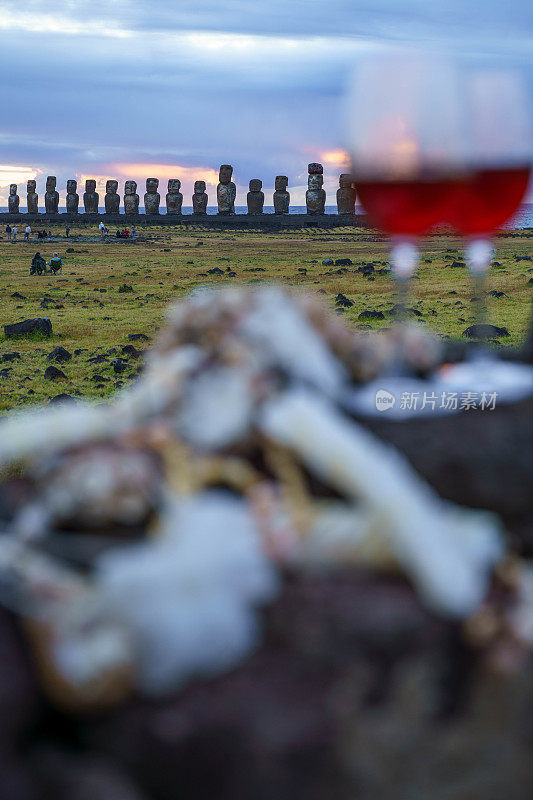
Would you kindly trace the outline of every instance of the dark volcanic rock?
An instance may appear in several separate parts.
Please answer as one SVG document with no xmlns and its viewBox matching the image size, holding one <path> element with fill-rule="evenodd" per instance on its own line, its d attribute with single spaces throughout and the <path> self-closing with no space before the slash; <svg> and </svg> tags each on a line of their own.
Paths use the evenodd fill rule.
<svg viewBox="0 0 533 800">
<path fill-rule="evenodd" d="M 490 324 L 476 324 L 469 327 L 463 331 L 462 336 L 469 338 L 478 338 L 485 339 L 502 337 L 506 337 L 510 336 L 508 329 L 505 327 L 501 327 Z"/>
<path fill-rule="evenodd" d="M 132 344 L 124 346 L 121 350 L 122 354 L 130 356 L 134 358 L 138 358 L 142 355 L 142 351 L 137 350 Z"/>
<path fill-rule="evenodd" d="M 223 275 L 224 273 L 225 272 L 218 267 L 214 267 L 214 268 L 207 270 L 206 274 L 215 275 Z"/>
<path fill-rule="evenodd" d="M 340 292 L 336 297 L 335 299 L 335 303 L 340 306 L 345 307 L 351 307 L 355 304 Z"/>
<path fill-rule="evenodd" d="M 57 346 L 55 349 L 48 354 L 47 359 L 50 361 L 55 361 L 59 363 L 63 363 L 68 361 L 72 359 L 72 354 L 67 350 L 61 346 Z"/>
<path fill-rule="evenodd" d="M 4 325 L 4 332 L 7 339 L 34 333 L 39 333 L 48 337 L 52 335 L 52 325 L 49 318 L 34 318 L 11 324 Z"/>
<path fill-rule="evenodd" d="M 21 360 L 21 356 L 20 353 L 15 351 L 16 352 L 9 353 L 5 353 L 1 356 L 0 361 L 3 362 L 12 362 L 16 360 Z"/>
<path fill-rule="evenodd" d="M 112 362 L 114 372 L 117 373 L 121 373 L 125 371 L 128 367 L 128 366 L 127 362 L 126 362 L 121 359 L 116 359 L 116 360 Z"/>
<path fill-rule="evenodd" d="M 371 310 L 365 310 L 359 314 L 358 319 L 364 320 L 367 319 L 378 319 L 380 320 L 385 318 L 383 312 L 379 311 Z"/>
<path fill-rule="evenodd" d="M 44 378 L 48 380 L 61 380 L 67 377 L 63 371 L 58 368 L 54 366 L 49 366 L 45 371 Z"/>
<path fill-rule="evenodd" d="M 129 285 L 123 284 L 118 288 L 118 292 L 121 293 L 127 293 L 132 292 L 134 291 L 133 287 Z"/>
<path fill-rule="evenodd" d="M 504 292 L 496 290 L 492 290 L 487 293 L 491 296 L 495 298 L 507 297 Z"/>
<path fill-rule="evenodd" d="M 27 298 L 18 292 L 15 292 L 11 294 L 11 298 L 26 300 Z"/>
<path fill-rule="evenodd" d="M 131 341 L 149 341 L 149 337 L 146 334 L 142 333 L 136 333 L 132 334 L 129 334 L 127 338 Z"/>
<path fill-rule="evenodd" d="M 337 266 L 350 266 L 354 263 L 348 258 L 339 258 L 341 259 L 336 259 L 334 263 L 336 267 Z"/>
<path fill-rule="evenodd" d="M 49 399 L 49 404 L 58 404 L 77 403 L 77 400 L 73 397 L 65 393 L 61 393 Z"/>
<path fill-rule="evenodd" d="M 323 259 L 321 263 L 322 263 L 323 266 L 333 266 L 334 264 L 334 260 L 330 258 L 325 258 L 327 259 Z"/>
</svg>

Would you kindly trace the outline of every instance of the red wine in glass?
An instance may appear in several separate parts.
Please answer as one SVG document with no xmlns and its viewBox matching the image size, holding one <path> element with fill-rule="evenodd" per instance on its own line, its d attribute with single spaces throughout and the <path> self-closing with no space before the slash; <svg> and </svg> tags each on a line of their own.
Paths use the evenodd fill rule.
<svg viewBox="0 0 533 800">
<path fill-rule="evenodd" d="M 513 216 L 518 209 L 526 193 L 530 177 L 531 169 L 529 165 L 506 167 L 476 168 L 467 178 L 458 180 L 456 186 L 457 193 L 454 207 L 455 211 L 450 220 L 458 231 L 465 236 L 474 237 L 488 236 L 499 228 Z"/>
<path fill-rule="evenodd" d="M 417 238 L 425 234 L 435 225 L 447 220 L 453 212 L 456 190 L 456 182 L 448 176 L 426 177 L 422 175 L 416 179 L 405 180 L 367 179 L 356 181 L 356 187 L 359 198 L 372 223 L 377 227 L 392 236 Z"/>
</svg>

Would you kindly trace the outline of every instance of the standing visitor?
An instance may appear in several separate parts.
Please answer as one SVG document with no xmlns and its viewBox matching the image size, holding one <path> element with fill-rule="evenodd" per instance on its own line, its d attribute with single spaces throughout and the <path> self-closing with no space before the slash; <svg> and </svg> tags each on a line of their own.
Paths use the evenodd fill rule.
<svg viewBox="0 0 533 800">
<path fill-rule="evenodd" d="M 8 224 L 6 227 L 5 231 L 7 235 L 7 239 L 10 241 L 11 240 L 12 230 L 10 225 Z"/>
<path fill-rule="evenodd" d="M 135 239 L 136 235 L 136 229 L 134 224 L 132 224 L 131 229 L 131 235 L 132 239 Z"/>
<path fill-rule="evenodd" d="M 70 228 L 68 224 L 67 224 L 65 229 L 66 237 L 67 238 L 69 238 Z"/>
<path fill-rule="evenodd" d="M 30 233 L 31 235 L 31 229 L 30 225 L 27 225 L 25 229 L 24 236 L 24 240 L 29 241 Z"/>
<path fill-rule="evenodd" d="M 106 233 L 106 229 L 105 225 L 102 220 L 99 224 L 99 230 L 102 237 L 103 238 L 104 238 Z"/>
<path fill-rule="evenodd" d="M 18 231 L 17 227 L 13 227 L 12 232 L 13 237 L 13 241 L 16 241 L 16 236 L 17 238 Z"/>
</svg>

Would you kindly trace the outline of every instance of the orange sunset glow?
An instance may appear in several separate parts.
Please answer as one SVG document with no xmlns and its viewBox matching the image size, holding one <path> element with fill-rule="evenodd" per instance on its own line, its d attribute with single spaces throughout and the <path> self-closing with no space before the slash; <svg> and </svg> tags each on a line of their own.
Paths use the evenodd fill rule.
<svg viewBox="0 0 533 800">
<path fill-rule="evenodd" d="M 145 179 L 148 177 L 157 177 L 160 179 L 179 178 L 182 182 L 193 182 L 197 180 L 205 180 L 207 184 L 216 186 L 218 183 L 218 171 L 210 167 L 198 166 L 185 166 L 165 164 L 143 163 L 117 163 L 109 165 L 110 173 L 110 177 L 116 176 L 125 180 L 130 179 Z"/>
</svg>

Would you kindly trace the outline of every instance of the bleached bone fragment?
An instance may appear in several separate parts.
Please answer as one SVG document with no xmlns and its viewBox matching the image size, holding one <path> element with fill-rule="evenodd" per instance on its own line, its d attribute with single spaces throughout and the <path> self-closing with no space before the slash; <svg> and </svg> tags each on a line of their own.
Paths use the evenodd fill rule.
<svg viewBox="0 0 533 800">
<path fill-rule="evenodd" d="M 169 496 L 161 514 L 160 537 L 149 542 L 115 548 L 106 552 L 97 560 L 96 579 L 114 612 L 127 622 L 134 635 L 140 654 L 140 687 L 148 693 L 160 693 L 175 687 L 194 674 L 213 674 L 237 663 L 256 644 L 259 633 L 254 607 L 273 598 L 277 590 L 275 571 L 262 552 L 260 539 L 251 514 L 244 500 L 232 498 L 223 493 L 214 491 L 200 493 L 191 497 Z"/>
<path fill-rule="evenodd" d="M 287 447 L 293 448 L 312 471 L 339 490 L 365 503 L 381 518 L 390 548 L 427 602 L 436 611 L 458 617 L 466 616 L 475 610 L 487 591 L 491 566 L 503 552 L 495 521 L 488 517 L 485 525 L 476 533 L 476 546 L 462 542 L 457 530 L 457 513 L 441 501 L 414 471 L 403 456 L 342 415 L 329 403 L 312 392 L 302 389 L 289 391 L 265 403 L 260 418 L 260 426 L 265 433 Z"/>
</svg>

